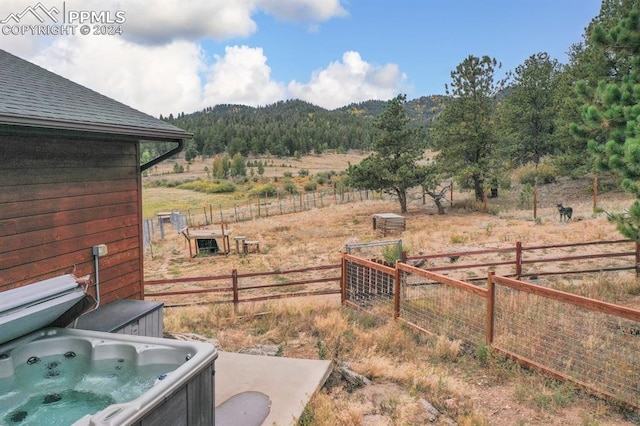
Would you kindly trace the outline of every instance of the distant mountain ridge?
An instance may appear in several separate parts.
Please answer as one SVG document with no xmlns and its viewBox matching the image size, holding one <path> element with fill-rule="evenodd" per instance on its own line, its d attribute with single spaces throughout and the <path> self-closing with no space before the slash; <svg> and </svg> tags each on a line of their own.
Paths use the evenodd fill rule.
<svg viewBox="0 0 640 426">
<path fill-rule="evenodd" d="M 159 118 L 169 121 L 179 118 L 185 118 L 211 114 L 215 116 L 224 116 L 241 113 L 274 114 L 293 111 L 297 112 L 316 113 L 320 112 L 329 113 L 345 113 L 369 119 L 375 119 L 386 107 L 387 101 L 377 100 L 371 100 L 354 103 L 332 110 L 328 110 L 324 108 L 302 100 L 292 99 L 293 100 L 280 101 L 264 106 L 254 107 L 238 104 L 218 104 L 190 114 L 181 113 L 176 117 L 171 116 Z M 442 108 L 442 104 L 446 97 L 442 95 L 429 95 L 410 100 L 405 103 L 405 108 L 412 123 L 428 127 L 433 119 L 438 115 Z"/>
<path fill-rule="evenodd" d="M 352 104 L 333 110 L 328 110 L 305 101 L 294 99 L 257 107 L 235 104 L 218 104 L 190 114 L 179 113 L 177 117 L 172 116 L 160 118 L 194 134 L 195 148 L 198 154 L 209 156 L 224 152 L 232 154 L 239 152 L 243 155 L 270 153 L 281 156 L 290 156 L 314 152 L 319 153 L 326 150 L 370 149 L 372 143 L 375 138 L 375 120 L 385 109 L 387 101 L 371 100 Z M 411 127 L 428 128 L 442 109 L 444 96 L 436 95 L 417 98 L 406 102 L 405 107 Z"/>
</svg>

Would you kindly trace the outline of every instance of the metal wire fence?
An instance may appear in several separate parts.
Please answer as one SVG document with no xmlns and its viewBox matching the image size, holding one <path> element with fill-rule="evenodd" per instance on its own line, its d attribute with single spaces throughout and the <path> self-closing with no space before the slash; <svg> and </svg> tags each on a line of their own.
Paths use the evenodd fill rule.
<svg viewBox="0 0 640 426">
<path fill-rule="evenodd" d="M 204 226 L 223 223 L 227 224 L 248 221 L 257 219 L 327 207 L 331 205 L 359 202 L 371 199 L 384 200 L 385 194 L 363 190 L 347 189 L 339 192 L 329 190 L 299 193 L 286 196 L 259 196 L 250 197 L 245 203 L 231 202 L 223 204 L 210 204 L 198 207 L 192 206 L 187 207 L 182 213 L 187 217 L 188 226 Z"/>
<path fill-rule="evenodd" d="M 145 251 L 152 246 L 151 243 L 157 240 L 164 240 L 166 232 L 173 231 L 178 232 L 186 227 L 188 222 L 187 220 L 187 216 L 178 212 L 172 212 L 165 216 L 160 216 L 156 219 L 147 219 L 143 220 L 143 247 Z"/>
<path fill-rule="evenodd" d="M 418 329 L 477 345 L 483 343 L 486 337 L 486 331 L 487 293 L 486 289 L 440 275 L 398 263 L 400 287 L 399 318 Z"/>
<path fill-rule="evenodd" d="M 640 311 L 510 278 L 490 274 L 485 285 L 476 285 L 400 262 L 392 267 L 344 253 L 343 258 L 343 302 L 376 315 L 397 318 L 419 330 L 460 340 L 473 346 L 487 345 L 515 359 L 522 364 L 542 370 L 555 377 L 575 383 L 596 393 L 636 407 L 640 407 L 640 332 Z"/>
<path fill-rule="evenodd" d="M 636 406 L 640 405 L 640 312 L 630 309 L 546 288 L 539 288 L 502 277 L 493 277 L 494 287 L 494 325 L 492 346 L 528 364 L 540 367 L 555 376 L 581 384 L 596 392 Z"/>
</svg>

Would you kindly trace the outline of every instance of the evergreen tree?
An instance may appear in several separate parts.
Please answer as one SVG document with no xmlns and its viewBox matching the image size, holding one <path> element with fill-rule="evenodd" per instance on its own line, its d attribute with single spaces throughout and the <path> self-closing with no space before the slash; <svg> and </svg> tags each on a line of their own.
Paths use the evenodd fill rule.
<svg viewBox="0 0 640 426">
<path fill-rule="evenodd" d="M 627 214 L 616 213 L 611 216 L 624 236 L 640 242 L 640 1 L 627 1 L 620 3 L 625 9 L 616 15 L 619 19 L 616 25 L 608 26 L 603 23 L 593 26 L 590 33 L 591 41 L 612 60 L 613 67 L 608 77 L 601 80 L 593 93 L 592 101 L 583 108 L 583 118 L 587 129 L 604 129 L 599 135 L 606 134 L 606 140 L 594 138 L 589 141 L 589 148 L 596 154 L 598 170 L 615 172 L 623 178 L 622 187 L 636 198 Z M 585 89 L 583 93 L 590 94 Z"/>
<path fill-rule="evenodd" d="M 374 153 L 361 161 L 358 165 L 350 165 L 347 171 L 349 185 L 359 188 L 384 191 L 395 194 L 399 199 L 401 213 L 407 213 L 407 190 L 420 185 L 423 179 L 424 168 L 417 163 L 424 157 L 425 143 L 416 138 L 416 132 L 408 126 L 408 119 L 403 106 L 406 101 L 406 95 L 399 95 L 387 102 L 387 107 L 377 119 L 376 126 L 379 131 L 373 146 Z"/>
<path fill-rule="evenodd" d="M 231 166 L 230 173 L 232 177 L 239 177 L 247 175 L 246 168 L 245 160 L 243 156 L 239 153 L 234 154 L 231 160 Z"/>
<path fill-rule="evenodd" d="M 495 73 L 501 66 L 495 59 L 485 56 L 481 58 L 470 55 L 451 72 L 451 87 L 446 86 L 447 99 L 443 110 L 436 120 L 432 132 L 434 147 L 439 152 L 436 159 L 446 173 L 456 177 L 463 187 L 473 187 L 477 201 L 484 198 L 485 184 L 496 185 L 500 166 L 497 150 L 498 144 L 495 127 L 496 95 L 505 87 L 505 81 L 496 81 Z"/>
<path fill-rule="evenodd" d="M 556 111 L 555 96 L 560 66 L 557 60 L 549 58 L 548 53 L 538 53 L 527 58 L 524 63 L 516 68 L 509 94 L 499 107 L 502 127 L 506 135 L 512 158 L 519 164 L 525 164 L 531 162 L 538 165 L 542 157 L 554 153 L 555 144 L 554 138 Z"/>
<path fill-rule="evenodd" d="M 186 144 L 185 151 L 185 160 L 189 163 L 190 163 L 197 157 L 198 153 L 196 142 L 192 139 L 193 140 L 189 140 Z"/>
</svg>

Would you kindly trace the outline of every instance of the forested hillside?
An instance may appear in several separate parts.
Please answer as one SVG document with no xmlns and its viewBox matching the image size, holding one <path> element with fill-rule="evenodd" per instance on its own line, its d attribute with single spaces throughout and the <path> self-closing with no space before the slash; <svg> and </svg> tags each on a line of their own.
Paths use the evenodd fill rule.
<svg viewBox="0 0 640 426">
<path fill-rule="evenodd" d="M 232 156 L 238 152 L 244 156 L 270 154 L 278 156 L 291 156 L 322 152 L 328 150 L 345 151 L 351 149 L 369 150 L 373 140 L 375 129 L 373 125 L 374 120 L 385 108 L 387 102 L 373 100 L 350 105 L 331 111 L 300 100 L 289 100 L 262 107 L 252 107 L 240 105 L 216 105 L 191 114 L 180 114 L 176 117 L 170 116 L 163 120 L 195 134 L 190 147 L 191 151 L 208 157 L 225 152 Z M 441 109 L 441 96 L 420 97 L 405 104 L 411 127 L 427 128 Z"/>
</svg>

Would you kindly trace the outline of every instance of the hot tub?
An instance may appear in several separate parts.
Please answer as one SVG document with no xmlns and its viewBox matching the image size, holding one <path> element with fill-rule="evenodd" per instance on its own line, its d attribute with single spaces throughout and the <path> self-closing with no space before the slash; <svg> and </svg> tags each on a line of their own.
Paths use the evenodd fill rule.
<svg viewBox="0 0 640 426">
<path fill-rule="evenodd" d="M 204 343 L 63 328 L 45 327 L 5 342 L 0 342 L 0 425 L 149 425 L 161 424 L 174 425 L 214 425 L 214 363 L 218 353 L 212 345 Z M 4 317 L 14 318 L 19 310 L 22 317 L 29 318 L 21 308 L 14 306 L 8 312 L 0 312 L 0 336 Z M 37 309 L 37 316 L 42 316 L 40 304 L 31 301 L 23 309 Z M 41 323 L 24 320 L 23 323 Z M 7 300 L 4 292 L 0 298 Z"/>
</svg>

